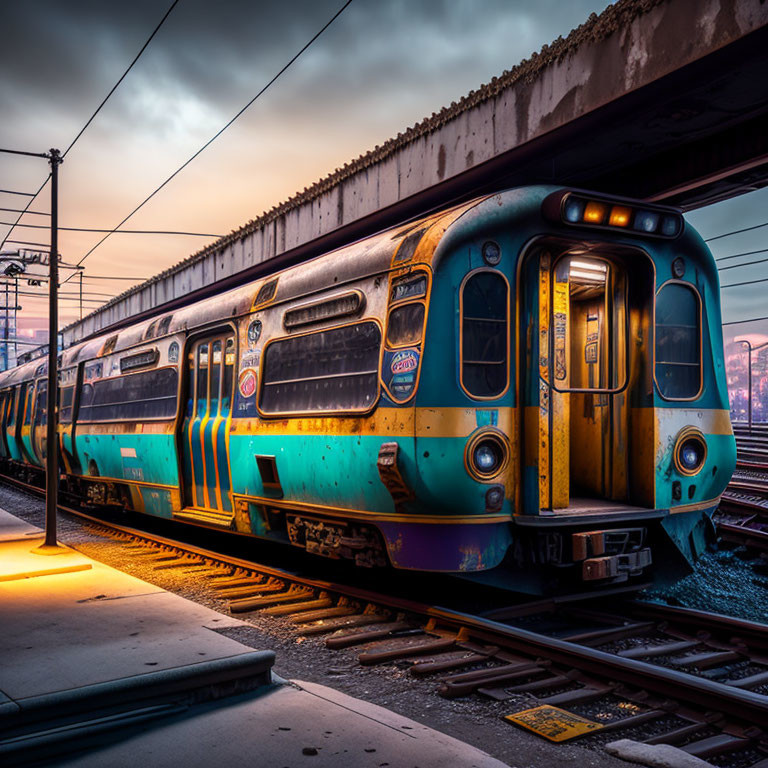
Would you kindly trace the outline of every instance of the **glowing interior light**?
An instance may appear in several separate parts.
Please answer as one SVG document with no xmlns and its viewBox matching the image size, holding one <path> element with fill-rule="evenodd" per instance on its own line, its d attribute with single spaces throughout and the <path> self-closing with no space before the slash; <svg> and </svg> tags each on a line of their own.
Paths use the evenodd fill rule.
<svg viewBox="0 0 768 768">
<path fill-rule="evenodd" d="M 600 262 L 574 259 L 570 261 L 571 268 L 576 267 L 577 269 L 597 271 L 603 273 L 607 271 L 607 266 Z"/>
<path fill-rule="evenodd" d="M 607 206 L 601 203 L 593 202 L 589 202 L 586 206 L 583 218 L 584 222 L 598 224 L 603 223 L 607 210 Z"/>
<path fill-rule="evenodd" d="M 621 206 L 613 206 L 610 214 L 609 225 L 613 226 L 624 227 L 628 226 L 632 211 L 630 208 Z"/>
<path fill-rule="evenodd" d="M 570 277 L 585 281 L 600 282 L 600 283 L 605 282 L 605 274 L 595 271 L 583 271 L 576 269 L 570 269 L 569 274 Z"/>
</svg>

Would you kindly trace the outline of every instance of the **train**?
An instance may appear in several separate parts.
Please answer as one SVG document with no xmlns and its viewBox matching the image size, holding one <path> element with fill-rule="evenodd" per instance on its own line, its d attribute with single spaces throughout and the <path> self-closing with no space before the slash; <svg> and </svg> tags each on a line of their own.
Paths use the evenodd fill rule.
<svg viewBox="0 0 768 768">
<path fill-rule="evenodd" d="M 105 505 L 287 544 L 327 558 L 351 560 L 358 566 L 444 573 L 533 595 L 587 593 L 667 583 L 689 573 L 713 532 L 711 517 L 735 467 L 736 453 L 726 388 L 717 269 L 707 245 L 675 208 L 566 187 L 535 185 L 501 191 L 436 211 L 205 299 L 76 344 L 60 352 L 58 407 L 61 490 L 93 505 Z M 0 473 L 24 482 L 41 483 L 45 464 L 47 361 L 33 360 L 0 374 Z"/>
</svg>

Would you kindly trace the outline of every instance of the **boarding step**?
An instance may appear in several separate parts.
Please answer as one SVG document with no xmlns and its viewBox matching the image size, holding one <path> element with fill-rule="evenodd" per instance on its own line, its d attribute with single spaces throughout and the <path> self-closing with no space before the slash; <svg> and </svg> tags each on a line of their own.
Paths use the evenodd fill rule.
<svg viewBox="0 0 768 768">
<path fill-rule="evenodd" d="M 174 519 L 178 519 L 184 521 L 202 523 L 206 525 L 213 525 L 229 529 L 233 528 L 234 520 L 234 513 L 213 509 L 193 507 L 187 507 L 173 514 Z"/>
</svg>

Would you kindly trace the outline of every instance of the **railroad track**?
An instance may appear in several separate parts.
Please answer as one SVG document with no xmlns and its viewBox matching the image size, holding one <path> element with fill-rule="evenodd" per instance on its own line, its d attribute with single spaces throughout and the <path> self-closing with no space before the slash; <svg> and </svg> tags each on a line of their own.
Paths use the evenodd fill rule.
<svg viewBox="0 0 768 768">
<path fill-rule="evenodd" d="M 329 649 L 354 653 L 360 666 L 396 665 L 446 698 L 474 696 L 493 705 L 510 701 L 510 709 L 518 707 L 521 693 L 530 698 L 530 709 L 514 717 L 537 722 L 544 732 L 567 721 L 584 722 L 588 739 L 608 741 L 626 736 L 653 744 L 668 743 L 722 766 L 768 766 L 768 736 L 763 729 L 768 719 L 768 626 L 722 616 L 634 601 L 563 604 L 551 599 L 500 608 L 479 615 L 395 597 L 349 585 L 305 577 L 107 521 L 79 509 L 62 506 L 62 510 L 79 517 L 128 550 L 132 557 L 159 570 L 172 569 L 204 577 L 211 592 L 230 613 L 246 620 L 252 615 L 280 617 L 294 627 L 297 636 L 321 636 Z"/>
<path fill-rule="evenodd" d="M 768 552 L 768 468 L 764 471 L 738 467 L 721 499 L 721 503 L 716 518 L 716 522 L 719 534 L 723 539 L 752 548 Z"/>
</svg>

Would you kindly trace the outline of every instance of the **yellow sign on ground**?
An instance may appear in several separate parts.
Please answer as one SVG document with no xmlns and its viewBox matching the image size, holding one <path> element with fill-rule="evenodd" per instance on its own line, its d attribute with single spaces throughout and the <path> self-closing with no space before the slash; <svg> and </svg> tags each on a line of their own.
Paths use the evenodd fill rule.
<svg viewBox="0 0 768 768">
<path fill-rule="evenodd" d="M 506 716 L 503 718 L 553 742 L 563 742 L 596 730 L 603 729 L 602 725 L 557 707 L 546 705 L 541 706 Z"/>
</svg>

